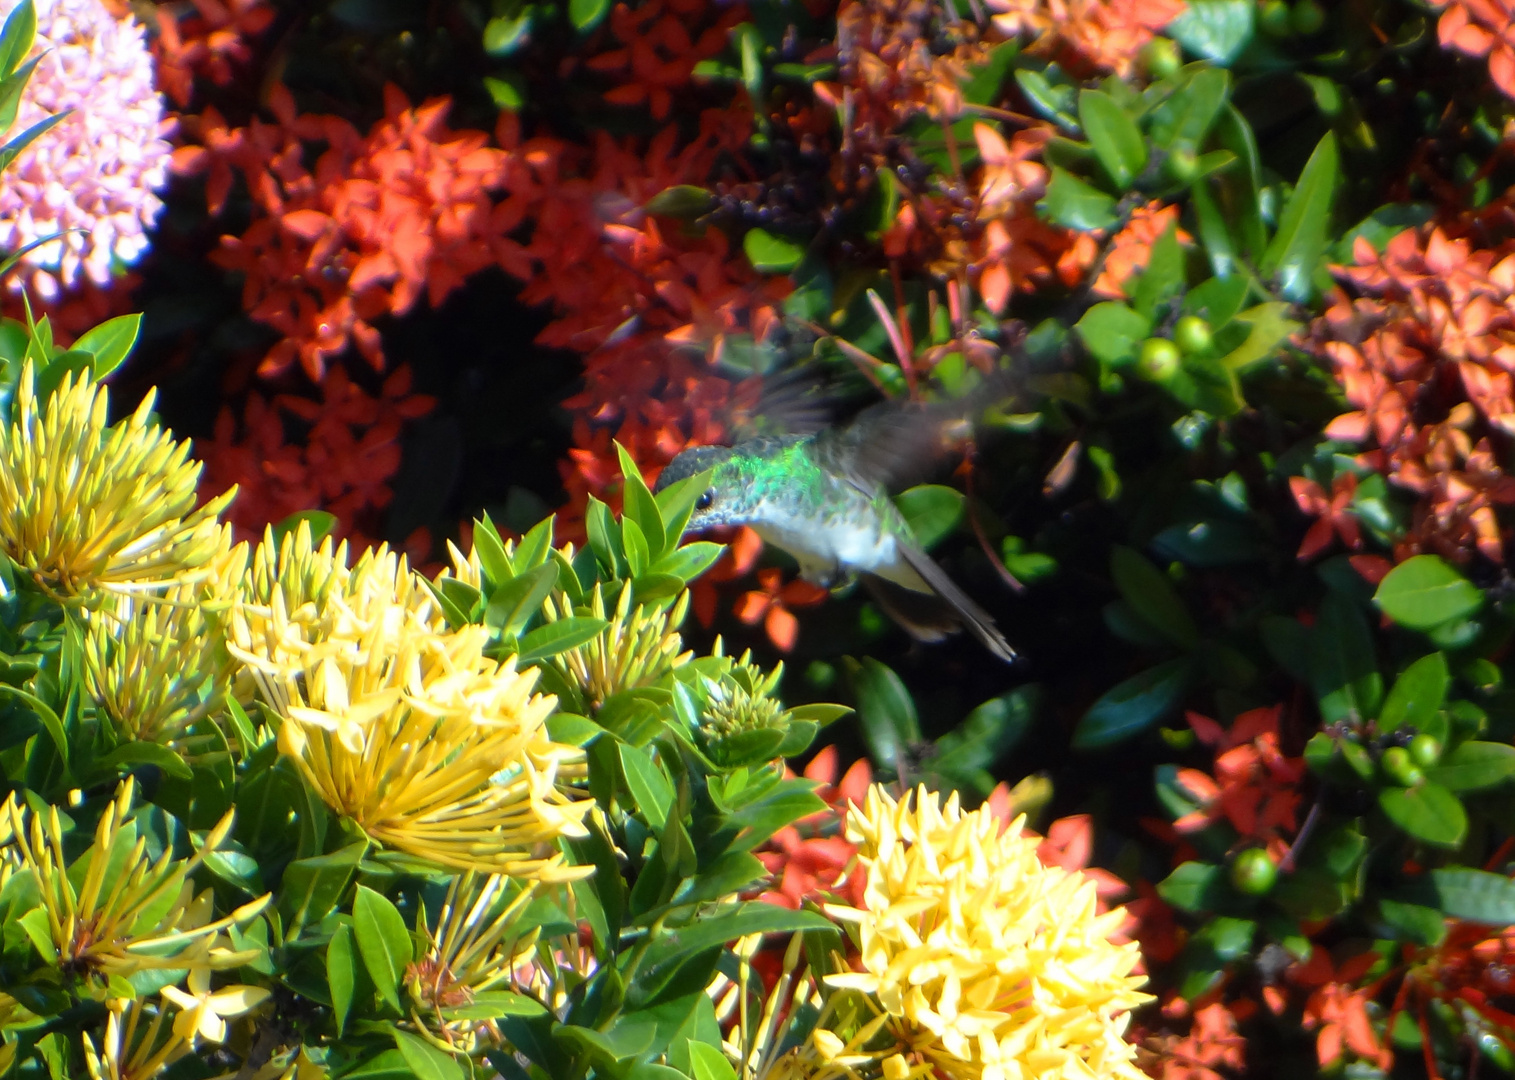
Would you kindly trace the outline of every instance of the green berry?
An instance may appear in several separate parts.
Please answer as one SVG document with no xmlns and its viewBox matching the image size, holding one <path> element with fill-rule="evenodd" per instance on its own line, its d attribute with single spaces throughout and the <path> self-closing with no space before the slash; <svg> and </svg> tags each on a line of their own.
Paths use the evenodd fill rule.
<svg viewBox="0 0 1515 1080">
<path fill-rule="evenodd" d="M 1384 774 L 1392 783 L 1407 787 L 1416 785 L 1425 778 L 1421 770 L 1414 762 L 1408 750 L 1401 746 L 1390 746 L 1381 756 L 1380 765 Z"/>
<path fill-rule="evenodd" d="M 1142 61 L 1146 71 L 1155 79 L 1164 79 L 1174 77 L 1182 67 L 1182 59 L 1180 50 L 1176 42 L 1169 38 L 1159 36 L 1150 41 L 1144 49 L 1142 55 Z"/>
<path fill-rule="evenodd" d="M 1408 755 L 1415 765 L 1423 769 L 1433 767 L 1439 762 L 1443 749 L 1439 741 L 1432 735 L 1422 732 L 1413 737 L 1408 746 Z"/>
<path fill-rule="evenodd" d="M 1258 23 L 1263 32 L 1270 37 L 1281 38 L 1290 36 L 1294 32 L 1292 12 L 1286 0 L 1267 0 L 1258 12 Z"/>
<path fill-rule="evenodd" d="M 1194 147 L 1185 143 L 1177 143 L 1168 152 L 1163 164 L 1164 172 L 1167 178 L 1176 183 L 1189 185 L 1199 173 L 1198 155 Z"/>
<path fill-rule="evenodd" d="M 1210 324 L 1204 319 L 1197 316 L 1186 316 L 1179 319 L 1174 328 L 1173 339 L 1181 352 L 1187 355 L 1204 352 L 1210 348 L 1213 342 Z"/>
<path fill-rule="evenodd" d="M 1312 36 L 1322 29 L 1325 19 L 1325 12 L 1315 0 L 1297 0 L 1291 12 L 1291 22 L 1293 31 L 1302 36 Z"/>
<path fill-rule="evenodd" d="M 1148 338 L 1142 345 L 1137 365 L 1137 372 L 1142 378 L 1155 382 L 1163 382 L 1173 377 L 1179 370 L 1181 359 L 1179 349 L 1172 341 L 1161 338 Z"/>
<path fill-rule="evenodd" d="M 1278 876 L 1278 867 L 1266 850 L 1259 848 L 1249 848 L 1238 855 L 1232 864 L 1230 874 L 1231 883 L 1238 891 L 1248 895 L 1257 896 L 1265 895 L 1273 888 Z"/>
</svg>

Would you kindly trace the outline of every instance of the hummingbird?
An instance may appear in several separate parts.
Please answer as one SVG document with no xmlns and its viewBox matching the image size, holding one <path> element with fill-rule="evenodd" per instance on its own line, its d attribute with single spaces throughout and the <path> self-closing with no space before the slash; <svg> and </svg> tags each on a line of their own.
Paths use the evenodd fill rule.
<svg viewBox="0 0 1515 1080">
<path fill-rule="evenodd" d="M 787 552 L 798 562 L 802 579 L 828 589 L 856 578 L 885 612 L 920 642 L 938 642 L 964 626 L 1000 659 L 1012 663 L 1017 656 L 987 613 L 967 595 L 921 547 L 889 493 L 920 481 L 966 431 L 975 412 L 1009 393 L 1003 374 L 988 379 L 977 391 L 954 401 L 881 403 L 864 410 L 849 424 L 824 428 L 812 434 L 760 435 L 729 446 L 701 446 L 682 451 L 666 466 L 655 485 L 659 491 L 680 480 L 710 471 L 710 485 L 696 498 L 686 534 L 725 525 L 748 525 L 765 541 Z"/>
</svg>

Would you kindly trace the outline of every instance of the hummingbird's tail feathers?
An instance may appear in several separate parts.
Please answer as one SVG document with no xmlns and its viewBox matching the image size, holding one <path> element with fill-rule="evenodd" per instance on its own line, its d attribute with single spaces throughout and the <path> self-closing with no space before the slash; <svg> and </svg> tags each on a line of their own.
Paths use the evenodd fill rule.
<svg viewBox="0 0 1515 1080">
<path fill-rule="evenodd" d="M 906 561 L 950 608 L 960 622 L 991 652 L 1007 663 L 1014 663 L 1018 655 L 997 628 L 992 617 L 967 596 L 961 589 L 929 555 L 909 544 L 901 543 L 897 547 Z"/>
<path fill-rule="evenodd" d="M 905 629 L 915 640 L 927 643 L 940 642 L 961 629 L 962 621 L 951 604 L 934 593 L 916 591 L 877 575 L 865 572 L 858 574 L 858 579 L 881 609 L 895 622 Z"/>
</svg>

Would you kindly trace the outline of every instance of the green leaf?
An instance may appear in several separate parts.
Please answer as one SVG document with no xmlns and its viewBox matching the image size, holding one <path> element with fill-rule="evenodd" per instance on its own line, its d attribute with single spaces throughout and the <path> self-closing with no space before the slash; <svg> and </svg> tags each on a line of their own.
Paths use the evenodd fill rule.
<svg viewBox="0 0 1515 1080">
<path fill-rule="evenodd" d="M 495 587 L 515 577 L 515 567 L 505 548 L 501 535 L 487 512 L 474 521 L 473 546 L 478 556 L 485 580 L 486 587 Z"/>
<path fill-rule="evenodd" d="M 1081 133 L 1080 125 L 1072 110 L 1076 108 L 1076 89 L 1065 81 L 1054 84 L 1042 72 L 1029 68 L 1017 68 L 1014 74 L 1017 83 L 1036 109 L 1071 133 Z M 1049 67 L 1047 72 L 1055 72 L 1055 67 Z"/>
<path fill-rule="evenodd" d="M 650 568 L 650 572 L 672 576 L 688 582 L 699 576 L 715 562 L 724 550 L 723 545 L 706 541 L 695 541 L 668 551 Z"/>
<path fill-rule="evenodd" d="M 1302 324 L 1288 317 L 1290 306 L 1281 302 L 1268 302 L 1248 309 L 1235 315 L 1235 320 L 1251 327 L 1248 335 L 1242 343 L 1221 358 L 1220 363 L 1231 372 L 1240 372 L 1253 365 L 1274 355 L 1277 350 Z"/>
<path fill-rule="evenodd" d="M 1179 91 L 1153 109 L 1148 125 L 1148 133 L 1153 144 L 1165 150 L 1181 145 L 1196 150 L 1200 147 L 1219 113 L 1229 100 L 1230 72 L 1215 67 L 1194 65 L 1194 72 Z"/>
<path fill-rule="evenodd" d="M 650 564 L 650 555 L 645 534 L 636 521 L 629 516 L 622 518 L 621 525 L 622 542 L 630 574 L 634 580 L 646 573 Z"/>
<path fill-rule="evenodd" d="M 899 676 L 890 668 L 871 657 L 865 657 L 853 670 L 852 677 L 857 697 L 857 710 L 872 759 L 880 769 L 894 769 L 904 753 L 921 741 L 921 732 L 914 702 Z"/>
<path fill-rule="evenodd" d="M 12 138 L 0 147 L 0 171 L 6 169 L 31 143 L 67 117 L 73 110 L 67 109 L 39 121 Z M 39 241 L 27 247 L 39 246 L 43 243 L 49 242 L 54 238 L 50 237 Z"/>
<path fill-rule="evenodd" d="M 94 372 L 96 380 L 103 379 L 126 359 L 137 341 L 142 318 L 141 314 L 130 314 L 114 318 L 92 328 L 74 342 L 72 349 L 94 354 Z"/>
<path fill-rule="evenodd" d="M 1427 779 L 1454 792 L 1481 790 L 1498 785 L 1515 773 L 1515 747 L 1507 744 L 1483 741 L 1469 741 L 1460 744 L 1444 754 L 1438 763 L 1423 770 Z"/>
<path fill-rule="evenodd" d="M 1334 133 L 1328 132 L 1317 146 L 1301 173 L 1294 191 L 1279 218 L 1278 229 L 1260 261 L 1259 270 L 1264 276 L 1276 278 L 1281 292 L 1288 300 L 1307 302 L 1314 291 L 1313 277 L 1328 242 L 1331 210 L 1339 172 L 1339 157 Z"/>
<path fill-rule="evenodd" d="M 1175 644 L 1186 649 L 1194 647 L 1198 640 L 1198 630 L 1168 577 L 1141 554 L 1128 547 L 1117 545 L 1112 550 L 1110 563 L 1112 577 L 1117 588 L 1130 606 L 1156 630 Z"/>
<path fill-rule="evenodd" d="M 41 59 L 40 55 L 27 62 L 13 73 L 0 80 L 0 132 L 8 130 L 16 119 L 21 99 L 31 76 Z"/>
<path fill-rule="evenodd" d="M 332 1002 L 333 1022 L 338 1035 L 342 1034 L 350 1010 L 359 976 L 358 957 L 355 949 L 353 931 L 346 922 L 339 924 L 328 945 L 326 955 L 326 973 Z"/>
<path fill-rule="evenodd" d="M 168 747 L 160 744 L 142 741 L 132 741 L 121 745 L 99 759 L 98 764 L 110 769 L 148 765 L 156 766 L 169 775 L 188 781 L 194 775 L 190 767 L 179 754 Z"/>
<path fill-rule="evenodd" d="M 1450 681 L 1445 655 L 1437 651 L 1416 661 L 1402 672 L 1390 690 L 1378 717 L 1380 729 L 1390 733 L 1404 724 L 1422 730 L 1442 707 Z"/>
<path fill-rule="evenodd" d="M 689 1039 L 687 1046 L 694 1080 L 737 1080 L 736 1072 L 723 1053 L 715 1047 Z"/>
<path fill-rule="evenodd" d="M 1073 327 L 1090 353 L 1107 366 L 1114 368 L 1134 363 L 1137 358 L 1139 346 L 1152 332 L 1152 323 L 1123 302 L 1107 301 L 1092 305 Z"/>
<path fill-rule="evenodd" d="M 777 236 L 757 226 L 748 230 L 743 239 L 743 249 L 754 268 L 761 273 L 787 274 L 795 269 L 804 258 L 805 247 L 795 240 Z"/>
<path fill-rule="evenodd" d="M 1438 847 L 1457 848 L 1466 835 L 1468 823 L 1466 812 L 1459 798 L 1448 789 L 1436 783 L 1425 782 L 1410 788 L 1393 787 L 1380 789 L 1378 796 L 1379 806 L 1390 820 L 1408 835 Z"/>
<path fill-rule="evenodd" d="M 1083 750 L 1103 749 L 1137 735 L 1168 714 L 1180 704 L 1193 672 L 1191 662 L 1185 657 L 1162 663 L 1116 685 L 1095 702 L 1079 721 L 1072 738 L 1072 747 Z"/>
<path fill-rule="evenodd" d="M 272 527 L 275 544 L 280 544 L 285 536 L 295 533 L 301 524 L 308 525 L 313 545 L 317 544 L 335 528 L 338 520 L 334 514 L 319 510 L 307 510 L 290 514 Z"/>
<path fill-rule="evenodd" d="M 1142 272 L 1132 292 L 1131 306 L 1142 316 L 1149 319 L 1156 317 L 1158 305 L 1183 289 L 1185 276 L 1183 253 L 1176 236 L 1176 226 L 1170 226 L 1153 245 L 1147 266 Z"/>
<path fill-rule="evenodd" d="M 1085 89 L 1080 92 L 1078 101 L 1080 121 L 1095 153 L 1118 189 L 1127 190 L 1146 167 L 1148 154 L 1145 143 L 1135 121 L 1110 95 L 1098 90 Z"/>
<path fill-rule="evenodd" d="M 1191 912 L 1212 911 L 1227 897 L 1225 869 L 1218 865 L 1191 861 L 1182 864 L 1157 886 L 1158 893 L 1166 902 L 1182 910 Z"/>
<path fill-rule="evenodd" d="M 418 1080 L 466 1080 L 467 1075 L 454 1056 L 440 1049 L 417 1036 L 398 1029 L 392 1029 L 393 1038 L 406 1064 Z"/>
<path fill-rule="evenodd" d="M 627 977 L 629 1002 L 635 998 L 648 1001 L 656 995 L 684 961 L 708 950 L 720 947 L 750 934 L 807 931 L 836 932 L 836 925 L 818 913 L 785 909 L 756 900 L 724 906 L 718 914 L 704 916 L 684 927 L 666 931 L 648 944 L 637 965 Z"/>
<path fill-rule="evenodd" d="M 617 442 L 616 447 L 623 476 L 623 516 L 630 516 L 641 529 L 647 548 L 649 563 L 658 559 L 665 551 L 665 524 L 659 505 L 646 485 L 635 463 L 623 446 Z"/>
<path fill-rule="evenodd" d="M 718 202 L 710 191 L 702 187 L 684 184 L 668 187 L 648 201 L 644 207 L 649 213 L 685 220 L 694 220 L 713 210 Z"/>
<path fill-rule="evenodd" d="M 1256 4 L 1253 0 L 1189 0 L 1182 13 L 1165 27 L 1163 32 L 1183 46 L 1188 52 L 1222 66 L 1229 66 L 1241 53 L 1253 36 Z"/>
<path fill-rule="evenodd" d="M 1053 165 L 1051 179 L 1044 198 L 1038 203 L 1038 208 L 1045 217 L 1055 224 L 1079 231 L 1091 231 L 1108 229 L 1117 223 L 1116 200 L 1062 168 Z"/>
<path fill-rule="evenodd" d="M 533 20 L 533 12 L 528 8 L 525 12 L 493 17 L 486 23 L 482 37 L 482 47 L 487 54 L 494 57 L 508 56 L 528 41 Z"/>
<path fill-rule="evenodd" d="M 11 12 L 0 29 L 0 78 L 9 77 L 31 50 L 35 39 L 36 19 L 33 0 L 23 0 Z"/>
<path fill-rule="evenodd" d="M 584 616 L 576 616 L 545 623 L 522 636 L 518 644 L 518 655 L 520 664 L 533 663 L 561 653 L 590 641 L 608 626 L 607 619 Z"/>
<path fill-rule="evenodd" d="M 647 750 L 623 743 L 617 745 L 624 776 L 631 793 L 644 817 L 655 830 L 661 831 L 665 826 L 675 795 L 672 784 Z"/>
<path fill-rule="evenodd" d="M 568 11 L 570 21 L 576 30 L 582 33 L 588 32 L 600 24 L 611 7 L 611 0 L 569 0 Z"/>
<path fill-rule="evenodd" d="M 1231 275 L 1238 265 L 1238 255 L 1232 233 L 1231 223 L 1218 205 L 1210 183 L 1200 180 L 1191 186 L 1191 202 L 1195 215 L 1199 236 L 1215 276 L 1210 282 L 1233 281 L 1246 285 L 1243 278 Z M 1222 325 L 1225 320 L 1211 319 L 1213 324 Z M 1184 308 L 1189 309 L 1187 296 Z"/>
<path fill-rule="evenodd" d="M 296 860 L 285 868 L 279 890 L 279 912 L 285 916 L 286 934 L 292 939 L 301 925 L 313 921 L 318 922 L 332 911 L 351 878 L 359 862 L 369 849 L 367 841 L 359 841 L 332 853 Z"/>
<path fill-rule="evenodd" d="M 555 562 L 548 562 L 513 578 L 498 586 L 490 597 L 484 616 L 484 625 L 500 636 L 513 636 L 521 632 L 530 620 L 538 614 L 544 602 L 556 583 L 559 568 Z"/>
<path fill-rule="evenodd" d="M 358 949 L 367 971 L 382 999 L 397 1011 L 402 1011 L 398 992 L 405 969 L 413 957 L 412 940 L 403 918 L 393 904 L 379 893 L 363 885 L 358 885 L 353 906 L 353 921 Z"/>
<path fill-rule="evenodd" d="M 1460 867 L 1432 870 L 1431 876 L 1442 912 L 1448 917 L 1499 927 L 1515 925 L 1515 878 L 1470 868 Z"/>
<path fill-rule="evenodd" d="M 1322 601 L 1310 637 L 1311 649 L 1308 661 L 1311 683 L 1318 697 L 1322 720 L 1327 725 L 1341 721 L 1362 722 L 1377 716 L 1382 694 L 1382 680 L 1378 671 L 1371 635 L 1362 613 L 1351 601 L 1333 591 Z"/>
<path fill-rule="evenodd" d="M 1396 622 L 1408 628 L 1425 631 L 1475 613 L 1483 605 L 1483 593 L 1438 555 L 1425 554 L 1412 557 L 1399 564 L 1384 577 L 1374 595 L 1374 601 L 1383 612 Z"/>
<path fill-rule="evenodd" d="M 928 550 L 955 530 L 963 518 L 966 497 L 956 489 L 941 485 L 926 484 L 913 487 L 895 497 L 895 503 L 905 518 L 920 546 Z"/>
</svg>

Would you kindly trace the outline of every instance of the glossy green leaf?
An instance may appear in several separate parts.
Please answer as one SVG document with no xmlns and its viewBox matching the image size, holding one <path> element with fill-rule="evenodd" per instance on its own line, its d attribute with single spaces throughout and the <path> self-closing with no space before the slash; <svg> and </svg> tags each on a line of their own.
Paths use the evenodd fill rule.
<svg viewBox="0 0 1515 1080">
<path fill-rule="evenodd" d="M 1339 155 L 1334 134 L 1328 132 L 1317 146 L 1301 173 L 1293 193 L 1280 214 L 1277 231 L 1260 260 L 1259 270 L 1264 276 L 1275 278 L 1282 294 L 1289 300 L 1305 303 L 1314 292 L 1313 277 L 1328 244 L 1331 211 L 1339 174 Z"/>
<path fill-rule="evenodd" d="M 128 357 L 138 338 L 142 318 L 141 314 L 128 314 L 111 319 L 94 327 L 78 338 L 71 347 L 75 350 L 92 353 L 94 357 L 94 373 L 96 379 L 103 379 L 113 371 Z"/>
<path fill-rule="evenodd" d="M 715 1047 L 691 1040 L 688 1044 L 688 1051 L 694 1080 L 737 1080 L 736 1072 L 724 1054 Z"/>
<path fill-rule="evenodd" d="M 1290 306 L 1281 302 L 1267 302 L 1238 313 L 1234 319 L 1249 326 L 1249 333 L 1243 342 L 1221 358 L 1221 364 L 1233 372 L 1241 372 L 1259 362 L 1272 357 L 1283 343 L 1301 327 L 1300 323 L 1288 317 Z"/>
<path fill-rule="evenodd" d="M 706 541 L 695 541 L 668 551 L 650 568 L 651 572 L 670 575 L 686 582 L 694 580 L 713 564 L 725 550 L 723 545 Z"/>
<path fill-rule="evenodd" d="M 1179 146 L 1198 151 L 1221 109 L 1229 102 L 1230 74 L 1222 69 L 1197 65 L 1180 90 L 1152 110 L 1147 129 L 1152 143 L 1166 151 Z"/>
<path fill-rule="evenodd" d="M 607 619 L 585 616 L 576 616 L 545 623 L 537 627 L 521 637 L 518 643 L 518 655 L 520 664 L 533 663 L 561 653 L 593 640 L 608 624 Z"/>
<path fill-rule="evenodd" d="M 1045 196 L 1038 204 L 1038 208 L 1049 221 L 1064 227 L 1084 232 L 1107 229 L 1116 224 L 1116 200 L 1111 196 L 1095 188 L 1064 169 L 1054 166 Z"/>
<path fill-rule="evenodd" d="M 482 36 L 482 47 L 487 54 L 494 57 L 503 57 L 511 54 L 528 41 L 533 21 L 532 13 L 529 8 L 525 13 L 495 16 L 486 23 Z"/>
<path fill-rule="evenodd" d="M 568 0 L 568 13 L 570 21 L 577 31 L 587 32 L 598 26 L 610 9 L 612 0 Z"/>
<path fill-rule="evenodd" d="M 1438 555 L 1425 554 L 1411 557 L 1398 565 L 1383 578 L 1374 595 L 1374 601 L 1383 612 L 1396 622 L 1411 629 L 1428 630 L 1475 613 L 1483 605 L 1483 593 Z"/>
<path fill-rule="evenodd" d="M 399 988 L 406 967 L 413 959 L 412 940 L 403 918 L 393 904 L 381 894 L 363 885 L 358 885 L 353 906 L 353 923 L 358 950 L 368 974 L 382 999 L 395 1010 L 401 1011 Z"/>
<path fill-rule="evenodd" d="M 1182 700 L 1192 675 L 1192 664 L 1186 657 L 1162 663 L 1116 685 L 1096 701 L 1079 721 L 1072 738 L 1073 748 L 1086 750 L 1106 748 L 1139 734 L 1176 709 Z"/>
<path fill-rule="evenodd" d="M 455 1057 L 416 1035 L 397 1029 L 392 1029 L 393 1038 L 407 1066 L 418 1080 L 466 1080 L 467 1075 Z"/>
<path fill-rule="evenodd" d="M 1157 886 L 1158 893 L 1168 903 L 1182 910 L 1191 912 L 1212 911 L 1228 896 L 1225 869 L 1219 865 L 1191 861 L 1182 864 Z"/>
<path fill-rule="evenodd" d="M 541 610 L 543 603 L 554 587 L 559 570 L 556 563 L 549 562 L 520 574 L 498 586 L 490 597 L 484 615 L 484 625 L 500 636 L 513 636 L 520 633 Z"/>
<path fill-rule="evenodd" d="M 1198 642 L 1198 631 L 1184 604 L 1166 575 L 1134 549 L 1118 545 L 1112 549 L 1110 563 L 1112 579 L 1122 596 L 1135 612 L 1172 643 L 1184 648 L 1191 648 Z"/>
<path fill-rule="evenodd" d="M 35 38 L 36 18 L 33 0 L 22 0 L 9 14 L 0 30 L 0 78 L 8 77 L 31 51 Z"/>
<path fill-rule="evenodd" d="M 329 991 L 332 1001 L 332 1020 L 339 1036 L 343 1032 L 351 1006 L 359 977 L 358 959 L 352 928 L 345 922 L 338 925 L 328 945 L 326 953 L 326 971 Z"/>
<path fill-rule="evenodd" d="M 1431 878 L 1442 912 L 1448 917 L 1499 927 L 1515 926 L 1515 878 L 1466 867 L 1449 867 L 1431 871 Z"/>
<path fill-rule="evenodd" d="M 1137 313 L 1148 319 L 1157 318 L 1159 305 L 1183 291 L 1185 275 L 1184 256 L 1176 236 L 1176 227 L 1170 226 L 1152 246 L 1148 262 L 1131 292 L 1131 304 Z"/>
<path fill-rule="evenodd" d="M 1152 331 L 1151 321 L 1138 313 L 1125 303 L 1108 301 L 1095 304 L 1086 311 L 1074 327 L 1084 345 L 1092 355 L 1109 367 L 1115 368 L 1134 363 L 1141 343 Z"/>
<path fill-rule="evenodd" d="M 638 467 L 623 446 L 617 441 L 616 448 L 623 477 L 623 516 L 632 518 L 640 528 L 646 543 L 649 562 L 654 561 L 663 554 L 665 543 L 665 524 L 660 507 L 643 480 Z"/>
<path fill-rule="evenodd" d="M 1108 94 L 1098 90 L 1085 89 L 1080 92 L 1078 100 L 1080 121 L 1095 153 L 1118 189 L 1127 190 L 1147 165 L 1147 149 L 1140 131 L 1131 116 Z"/>
<path fill-rule="evenodd" d="M 913 487 L 895 497 L 895 503 L 905 518 L 920 546 L 928 550 L 954 531 L 963 519 L 966 497 L 959 491 L 948 486 L 927 484 Z"/>
<path fill-rule="evenodd" d="M 871 657 L 866 657 L 854 668 L 852 676 L 857 698 L 857 710 L 872 759 L 881 770 L 894 769 L 904 753 L 921 741 L 921 732 L 914 702 L 899 676 L 890 668 Z"/>
<path fill-rule="evenodd" d="M 1164 28 L 1163 33 L 1179 42 L 1189 53 L 1228 67 L 1241 53 L 1252 38 L 1257 4 L 1252 0 L 1189 0 L 1182 12 Z"/>
<path fill-rule="evenodd" d="M 1386 697 L 1378 718 L 1380 729 L 1391 732 L 1403 725 L 1423 730 L 1442 707 L 1450 681 L 1445 655 L 1437 651 L 1410 664 L 1396 680 Z"/>
<path fill-rule="evenodd" d="M 278 896 L 279 911 L 284 917 L 287 933 L 292 937 L 301 924 L 323 920 L 334 908 L 368 848 L 367 841 L 359 841 L 335 852 L 296 860 L 285 867 Z"/>
<path fill-rule="evenodd" d="M 1362 612 L 1349 600 L 1332 591 L 1321 603 L 1310 637 L 1309 674 L 1318 699 L 1324 724 L 1365 721 L 1377 716 L 1382 696 L 1382 680 L 1378 670 L 1371 634 Z"/>
<path fill-rule="evenodd" d="M 760 227 L 755 227 L 748 230 L 743 239 L 743 249 L 754 268 L 761 273 L 787 274 L 796 268 L 804 258 L 805 248 L 803 244 L 790 238 L 777 236 Z"/>
<path fill-rule="evenodd" d="M 180 755 L 168 747 L 160 744 L 142 741 L 131 741 L 120 745 L 97 760 L 98 764 L 110 769 L 122 768 L 126 770 L 139 765 L 154 765 L 169 775 L 185 780 L 192 779 L 193 773 L 189 766 Z"/>
<path fill-rule="evenodd" d="M 1466 834 L 1468 823 L 1466 812 L 1458 796 L 1439 784 L 1425 782 L 1410 788 L 1391 787 L 1380 789 L 1378 796 L 1379 806 L 1388 818 L 1405 833 L 1434 846 L 1449 848 L 1458 848 Z"/>
<path fill-rule="evenodd" d="M 1037 111 L 1072 133 L 1081 134 L 1081 127 L 1073 112 L 1076 107 L 1076 93 L 1074 87 L 1066 83 L 1055 84 L 1041 72 L 1028 68 L 1018 68 L 1015 72 L 1016 82 Z"/>
<path fill-rule="evenodd" d="M 1445 753 L 1437 764 L 1424 769 L 1426 778 L 1454 792 L 1481 790 L 1498 785 L 1515 774 L 1515 747 L 1508 744 L 1483 741 L 1468 741 L 1458 745 Z"/>
<path fill-rule="evenodd" d="M 660 831 L 664 828 L 675 797 L 673 786 L 647 750 L 618 742 L 617 747 L 625 780 L 638 808 L 652 827 Z"/>
</svg>

